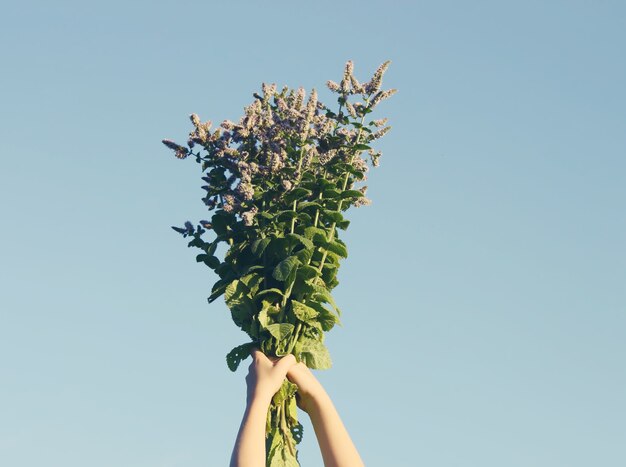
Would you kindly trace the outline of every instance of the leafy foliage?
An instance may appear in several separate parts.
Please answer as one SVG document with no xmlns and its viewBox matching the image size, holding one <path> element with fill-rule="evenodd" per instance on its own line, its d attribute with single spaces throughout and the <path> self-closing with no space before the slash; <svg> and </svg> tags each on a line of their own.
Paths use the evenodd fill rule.
<svg viewBox="0 0 626 467">
<path fill-rule="evenodd" d="M 332 360 L 324 341 L 324 335 L 338 323 L 341 312 L 330 293 L 338 284 L 337 274 L 341 259 L 349 257 L 347 247 L 337 232 L 348 228 L 349 222 L 342 213 L 352 206 L 358 207 L 371 203 L 365 196 L 367 185 L 356 189 L 355 184 L 366 180 L 369 167 L 362 155 L 367 150 L 371 164 L 377 168 L 381 153 L 370 146 L 391 128 L 384 119 L 366 122 L 366 117 L 381 102 L 395 93 L 395 89 L 381 91 L 382 77 L 390 62 L 382 63 L 368 83 L 360 84 L 353 75 L 353 62 L 347 61 L 341 83 L 327 81 L 328 89 L 338 94 L 339 109 L 335 113 L 319 101 L 314 88 L 305 104 L 305 89 L 276 91 L 276 85 L 262 84 L 263 95 L 254 94 L 255 99 L 238 123 L 226 120 L 212 133 L 210 121 L 202 123 L 196 113 L 190 116 L 194 128 L 185 147 L 170 140 L 162 140 L 182 160 L 192 155 L 201 166 L 206 196 L 202 199 L 213 215 L 195 227 L 188 221 L 181 227 L 171 227 L 185 238 L 192 237 L 187 246 L 203 250 L 195 259 L 214 271 L 219 278 L 212 287 L 208 303 L 223 295 L 235 324 L 248 335 L 251 341 L 236 347 L 226 356 L 228 367 L 234 372 L 255 345 L 270 356 L 293 354 L 311 369 L 328 369 Z M 298 466 L 296 445 L 302 439 L 302 426 L 298 423 L 295 399 L 296 386 L 286 380 L 272 401 L 267 420 L 267 451 L 269 466 Z M 220 242 L 228 247 L 221 261 L 215 253 Z M 209 242 L 202 235 L 211 230 L 215 237 Z M 361 102 L 350 102 L 350 97 L 361 95 Z"/>
</svg>

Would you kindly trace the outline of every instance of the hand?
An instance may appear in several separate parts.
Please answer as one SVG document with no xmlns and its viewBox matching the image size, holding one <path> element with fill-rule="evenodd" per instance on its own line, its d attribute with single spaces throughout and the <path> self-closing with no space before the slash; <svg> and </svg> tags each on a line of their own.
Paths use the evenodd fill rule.
<svg viewBox="0 0 626 467">
<path fill-rule="evenodd" d="M 253 360 L 249 367 L 249 371 L 246 377 L 248 404 L 257 399 L 270 403 L 271 399 L 280 388 L 284 380 L 289 369 L 296 364 L 296 360 L 294 356 L 290 354 L 282 358 L 272 361 L 262 352 L 255 348 L 251 353 Z"/>
<path fill-rule="evenodd" d="M 311 371 L 304 363 L 300 362 L 293 365 L 288 369 L 287 377 L 290 381 L 298 386 L 298 390 L 296 394 L 296 400 L 299 407 L 310 415 L 316 400 L 317 400 L 326 393 L 321 384 L 315 377 Z"/>
<path fill-rule="evenodd" d="M 330 398 L 322 386 L 305 364 L 297 363 L 288 369 L 287 378 L 298 386 L 296 398 L 299 407 L 308 413 L 317 437 L 325 467 L 364 467 L 363 462 Z"/>
</svg>

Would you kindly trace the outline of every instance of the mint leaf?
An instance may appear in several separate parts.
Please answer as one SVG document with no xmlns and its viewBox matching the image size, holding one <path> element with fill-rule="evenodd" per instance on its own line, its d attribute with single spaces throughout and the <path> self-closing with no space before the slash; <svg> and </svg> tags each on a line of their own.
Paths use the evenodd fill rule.
<svg viewBox="0 0 626 467">
<path fill-rule="evenodd" d="M 296 317 L 300 320 L 304 322 L 308 322 L 318 316 L 318 312 L 314 309 L 300 302 L 295 300 L 291 300 L 292 305 L 292 309 Z"/>
<path fill-rule="evenodd" d="M 229 352 L 226 357 L 228 367 L 231 371 L 235 372 L 242 361 L 247 358 L 250 354 L 251 349 L 254 347 L 254 343 L 246 343 L 236 347 Z"/>
<path fill-rule="evenodd" d="M 294 325 L 287 323 L 277 323 L 275 324 L 267 325 L 267 329 L 270 333 L 273 336 L 279 341 L 285 339 L 291 335 L 294 329 Z"/>
<path fill-rule="evenodd" d="M 289 256 L 278 264 L 274 269 L 272 275 L 276 279 L 282 281 L 286 280 L 294 268 L 297 267 L 300 262 L 296 256 Z"/>
<path fill-rule="evenodd" d="M 304 341 L 301 352 L 301 360 L 311 369 L 329 369 L 332 365 L 332 364 L 329 352 L 325 345 L 320 341 L 312 339 L 308 339 Z"/>
</svg>

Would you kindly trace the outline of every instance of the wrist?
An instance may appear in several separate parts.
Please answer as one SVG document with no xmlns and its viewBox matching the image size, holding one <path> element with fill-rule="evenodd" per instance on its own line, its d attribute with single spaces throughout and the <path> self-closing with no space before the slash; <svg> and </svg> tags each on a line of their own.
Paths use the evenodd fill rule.
<svg viewBox="0 0 626 467">
<path fill-rule="evenodd" d="M 269 408 L 273 395 L 263 392 L 254 392 L 252 395 L 248 395 L 247 404 L 249 407 L 255 405 L 253 406 L 264 407 Z"/>
<path fill-rule="evenodd" d="M 305 410 L 311 415 L 311 412 L 318 412 L 324 408 L 330 402 L 330 398 L 326 392 L 321 385 L 319 387 L 309 391 L 303 401 L 306 408 Z"/>
</svg>

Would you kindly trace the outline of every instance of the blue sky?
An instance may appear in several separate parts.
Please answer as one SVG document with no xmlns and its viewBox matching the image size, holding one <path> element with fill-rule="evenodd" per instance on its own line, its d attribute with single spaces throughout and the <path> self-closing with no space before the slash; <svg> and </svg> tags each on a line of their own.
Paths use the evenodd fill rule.
<svg viewBox="0 0 626 467">
<path fill-rule="evenodd" d="M 376 108 L 378 118 L 387 117 L 393 128 L 376 146 L 383 151 L 380 167 L 370 170 L 368 195 L 374 204 L 348 212 L 351 225 L 343 235 L 351 254 L 341 267 L 335 296 L 344 313 L 343 325 L 327 335 L 335 367 L 318 375 L 330 393 L 367 465 L 450 467 L 576 467 L 625 465 L 626 425 L 626 312 L 626 126 L 626 5 L 617 1 L 340 2 L 112 2 L 13 2 L 3 6 L 0 31 L 2 60 L 0 134 L 3 228 L 0 232 L 0 464 L 12 467 L 185 467 L 226 465 L 244 407 L 245 367 L 233 374 L 226 367 L 225 354 L 246 338 L 234 325 L 222 300 L 206 304 L 215 275 L 194 260 L 197 251 L 169 227 L 206 218 L 199 168 L 192 160 L 178 161 L 160 142 L 164 137 L 184 142 L 191 126 L 187 116 L 194 111 L 204 120 L 237 120 L 263 82 L 317 89 L 323 102 L 333 103 L 324 82 L 340 79 L 345 61 L 354 60 L 356 77 L 366 81 L 382 61 L 393 60 L 382 85 L 399 92 Z M 300 453 L 303 466 L 322 466 L 312 428 L 307 423 Z"/>
</svg>

